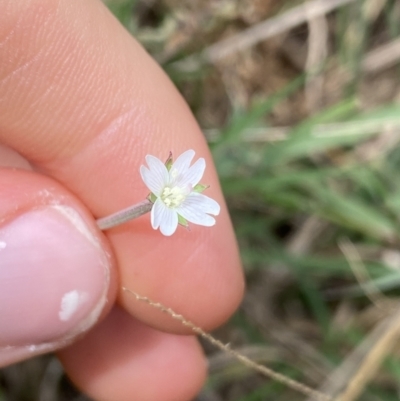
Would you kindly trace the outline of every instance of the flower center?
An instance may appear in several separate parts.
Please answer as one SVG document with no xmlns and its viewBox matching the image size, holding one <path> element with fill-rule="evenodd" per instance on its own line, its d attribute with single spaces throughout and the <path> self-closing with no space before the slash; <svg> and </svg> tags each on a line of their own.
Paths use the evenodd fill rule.
<svg viewBox="0 0 400 401">
<path fill-rule="evenodd" d="M 161 199 L 167 207 L 171 208 L 175 208 L 180 206 L 184 201 L 186 199 L 187 193 L 184 189 L 177 186 L 171 187 L 166 186 L 163 190 L 160 197 Z"/>
</svg>

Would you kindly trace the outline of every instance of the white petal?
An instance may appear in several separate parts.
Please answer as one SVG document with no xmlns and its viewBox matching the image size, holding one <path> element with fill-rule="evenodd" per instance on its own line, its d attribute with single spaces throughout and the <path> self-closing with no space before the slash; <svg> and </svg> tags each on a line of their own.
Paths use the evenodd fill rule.
<svg viewBox="0 0 400 401">
<path fill-rule="evenodd" d="M 178 225 L 178 215 L 176 211 L 165 207 L 164 212 L 164 213 L 160 222 L 160 230 L 163 235 L 168 236 L 172 235 L 176 230 Z"/>
<path fill-rule="evenodd" d="M 141 166 L 140 171 L 142 178 L 146 185 L 155 195 L 159 196 L 161 192 L 165 186 L 168 182 L 168 177 L 169 177 L 167 169 L 163 163 L 157 158 L 148 154 L 146 157 L 146 161 L 149 167 Z"/>
<path fill-rule="evenodd" d="M 180 176 L 180 174 L 185 174 L 188 169 L 193 158 L 195 154 L 194 150 L 190 149 L 181 154 L 172 165 L 171 171 L 176 170 Z"/>
<path fill-rule="evenodd" d="M 185 218 L 188 222 L 199 225 L 209 227 L 215 225 L 215 218 L 202 212 L 194 208 L 192 208 L 185 206 L 187 207 L 182 207 L 178 212 L 181 216 Z"/>
<path fill-rule="evenodd" d="M 191 192 L 193 193 L 189 194 L 184 203 L 189 202 L 201 210 L 205 213 L 215 215 L 219 215 L 220 211 L 220 205 L 213 199 L 201 193 Z"/>
<path fill-rule="evenodd" d="M 195 224 L 206 226 L 211 226 L 215 224 L 215 219 L 207 214 L 218 215 L 220 211 L 220 207 L 218 203 L 214 200 L 202 194 L 196 193 L 191 193 L 180 207 L 176 209 L 179 214 L 187 220 Z"/>
<path fill-rule="evenodd" d="M 164 213 L 164 208 L 166 208 L 166 205 L 159 199 L 157 199 L 153 206 L 151 210 L 151 224 L 153 229 L 158 229 Z"/>
<path fill-rule="evenodd" d="M 177 180 L 176 181 L 176 185 L 177 185 L 182 188 L 185 188 L 189 186 L 193 187 L 198 184 L 202 177 L 204 173 L 206 165 L 204 158 L 200 158 L 195 162 L 183 176 L 179 176 Z"/>
<path fill-rule="evenodd" d="M 169 236 L 173 234 L 176 230 L 178 225 L 178 216 L 176 211 L 168 208 L 160 199 L 157 199 L 151 211 L 151 223 L 154 230 L 160 228 L 160 230 L 165 236 Z"/>
<path fill-rule="evenodd" d="M 157 196 L 160 196 L 160 194 L 164 186 L 161 180 L 158 179 L 159 177 L 152 174 L 150 170 L 146 167 L 142 165 L 140 168 L 140 172 L 142 179 L 149 190 Z"/>
</svg>

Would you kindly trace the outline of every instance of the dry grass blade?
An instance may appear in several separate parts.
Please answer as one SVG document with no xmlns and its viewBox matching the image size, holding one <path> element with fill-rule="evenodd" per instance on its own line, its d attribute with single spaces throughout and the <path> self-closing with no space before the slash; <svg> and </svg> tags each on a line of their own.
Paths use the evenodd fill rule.
<svg viewBox="0 0 400 401">
<path fill-rule="evenodd" d="M 256 363 L 244 355 L 230 348 L 229 345 L 224 344 L 220 341 L 178 313 L 160 303 L 153 301 L 147 297 L 141 295 L 123 286 L 123 290 L 132 295 L 139 301 L 145 303 L 154 308 L 159 310 L 164 313 L 168 314 L 172 318 L 178 321 L 183 325 L 191 329 L 193 332 L 202 337 L 207 341 L 225 353 L 229 354 L 249 368 L 254 370 L 266 377 L 281 383 L 294 390 L 306 396 L 311 397 L 315 400 L 320 401 L 332 401 L 332 398 L 301 383 L 262 365 Z"/>
<path fill-rule="evenodd" d="M 372 283 L 368 273 L 354 244 L 347 239 L 341 239 L 338 244 L 341 251 L 342 251 L 358 282 L 365 294 L 370 300 L 371 302 L 379 308 L 386 308 L 382 304 L 382 298 L 381 294 L 377 288 L 372 288 L 370 284 L 368 285 L 365 283 Z"/>
<path fill-rule="evenodd" d="M 360 395 L 368 383 L 374 376 L 385 357 L 389 354 L 396 343 L 400 334 L 400 312 L 398 311 L 378 325 L 369 336 L 335 371 L 330 377 L 326 384 L 320 390 L 332 396 L 343 388 L 346 388 L 334 401 L 353 401 Z M 373 303 L 380 308 L 386 309 L 378 289 L 372 289 L 370 285 L 364 284 L 370 280 L 368 273 L 355 246 L 348 239 L 344 239 L 339 242 L 339 246 L 346 258 L 361 287 Z M 312 397 L 309 401 L 313 401 Z"/>
<path fill-rule="evenodd" d="M 341 365 L 337 367 L 326 382 L 318 389 L 331 397 L 339 393 L 339 395 L 333 400 L 338 401 L 353 401 L 360 395 L 368 383 L 374 376 L 383 360 L 391 351 L 397 342 L 400 334 L 400 311 L 389 317 L 379 324 L 369 335 L 344 361 Z M 306 401 L 315 401 L 315 398 L 311 397 Z"/>
<path fill-rule="evenodd" d="M 306 89 L 305 93 L 308 111 L 312 113 L 316 111 L 321 107 L 322 103 L 321 101 L 323 92 L 324 76 L 319 73 L 328 55 L 328 47 L 329 33 L 328 24 L 325 15 L 309 20 L 308 26 L 309 30 L 308 41 L 308 51 L 306 63 L 307 81 Z"/>
<path fill-rule="evenodd" d="M 392 66 L 399 62 L 400 58 L 400 39 L 396 39 L 369 52 L 364 59 L 362 63 L 362 68 L 364 72 L 369 73 L 373 73 Z"/>
<path fill-rule="evenodd" d="M 400 335 L 400 310 L 395 315 L 385 321 L 382 325 L 381 335 L 366 355 L 359 368 L 355 374 L 350 379 L 346 388 L 343 392 L 337 399 L 337 401 L 353 401 L 361 394 L 365 387 L 375 374 L 384 359 L 391 351 L 397 342 Z"/>
<path fill-rule="evenodd" d="M 200 57 L 201 61 L 207 63 L 214 63 L 222 59 L 231 54 L 238 52 L 255 45 L 264 40 L 285 32 L 311 20 L 317 18 L 345 5 L 353 2 L 356 0 L 313 0 L 292 9 L 274 18 L 269 19 L 253 26 L 237 34 L 213 44 L 202 51 Z M 196 68 L 198 64 L 196 56 L 190 56 L 175 64 L 181 68 L 188 67 L 190 68 Z"/>
</svg>

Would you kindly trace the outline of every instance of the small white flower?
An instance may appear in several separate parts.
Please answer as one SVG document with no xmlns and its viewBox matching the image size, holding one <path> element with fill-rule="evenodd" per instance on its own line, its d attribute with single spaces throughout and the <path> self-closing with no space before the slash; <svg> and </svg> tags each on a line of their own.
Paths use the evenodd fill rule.
<svg viewBox="0 0 400 401">
<path fill-rule="evenodd" d="M 209 214 L 217 216 L 220 211 L 220 206 L 216 201 L 206 196 L 201 193 L 206 187 L 199 184 L 205 170 L 206 164 L 203 158 L 198 159 L 191 167 L 190 165 L 195 153 L 193 150 L 188 150 L 179 156 L 169 169 L 169 163 L 165 164 L 157 158 L 151 155 L 146 155 L 146 160 L 148 167 L 141 165 L 140 170 L 143 181 L 156 199 L 151 211 L 151 224 L 154 229 L 160 229 L 161 233 L 167 236 L 172 235 L 176 230 L 179 223 L 188 221 L 192 223 L 204 226 L 213 226 L 216 220 Z"/>
</svg>

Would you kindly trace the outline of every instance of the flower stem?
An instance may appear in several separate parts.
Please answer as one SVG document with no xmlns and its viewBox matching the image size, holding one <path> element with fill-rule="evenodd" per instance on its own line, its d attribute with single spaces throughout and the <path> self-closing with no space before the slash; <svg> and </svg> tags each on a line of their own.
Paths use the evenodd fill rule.
<svg viewBox="0 0 400 401">
<path fill-rule="evenodd" d="M 96 220 L 98 227 L 102 230 L 106 230 L 141 216 L 151 211 L 153 204 L 151 201 L 146 199 L 146 200 L 110 215 Z"/>
</svg>

